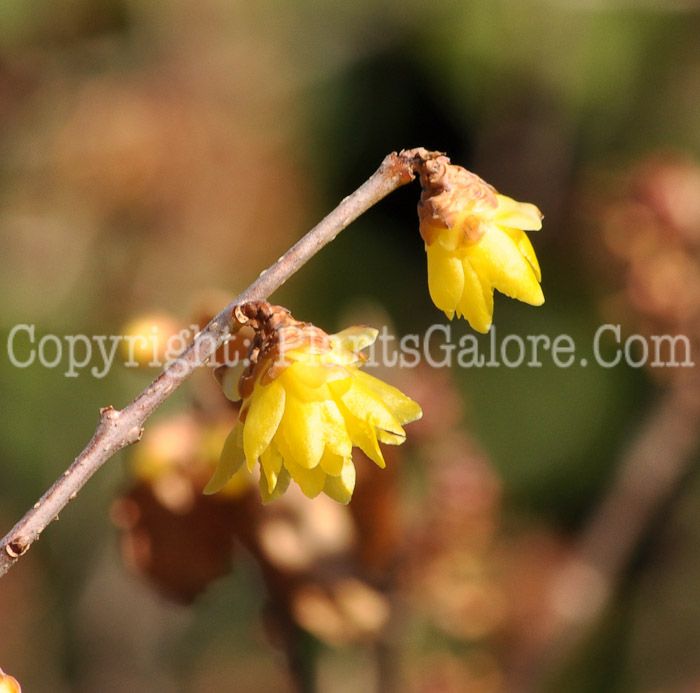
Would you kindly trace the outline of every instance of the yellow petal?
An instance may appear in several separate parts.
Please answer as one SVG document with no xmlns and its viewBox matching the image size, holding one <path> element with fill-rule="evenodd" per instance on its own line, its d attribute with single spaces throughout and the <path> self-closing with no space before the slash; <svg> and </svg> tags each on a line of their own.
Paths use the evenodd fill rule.
<svg viewBox="0 0 700 693">
<path fill-rule="evenodd" d="M 465 237 L 463 226 L 466 219 L 473 219 L 473 215 L 467 215 L 461 218 L 461 223 L 455 226 L 446 228 L 441 231 L 438 237 L 438 242 L 434 245 L 439 246 L 442 251 L 452 254 L 462 247 Z"/>
<path fill-rule="evenodd" d="M 351 454 L 345 457 L 333 453 L 327 449 L 326 450 L 320 461 L 320 465 L 326 474 L 333 476 L 339 475 L 342 471 L 345 460 L 351 458 Z"/>
<path fill-rule="evenodd" d="M 506 295 L 533 305 L 540 305 L 545 301 L 537 278 L 529 262 L 524 258 L 512 238 L 499 227 L 491 227 L 480 242 L 467 249 L 466 256 L 479 277 Z"/>
<path fill-rule="evenodd" d="M 346 459 L 340 474 L 335 476 L 327 476 L 325 480 L 323 491 L 327 495 L 338 502 L 346 504 L 350 501 L 355 485 L 356 475 L 355 468 L 351 459 Z"/>
<path fill-rule="evenodd" d="M 438 243 L 426 248 L 428 263 L 428 279 L 430 296 L 437 308 L 443 311 L 451 318 L 462 295 L 464 288 L 464 273 L 461 260 L 454 254 L 448 253 Z"/>
<path fill-rule="evenodd" d="M 492 323 L 494 301 L 492 287 L 477 274 L 469 259 L 465 258 L 463 263 L 464 277 L 464 292 L 457 306 L 457 314 L 465 318 L 473 329 L 482 333 L 488 332 Z"/>
<path fill-rule="evenodd" d="M 284 372 L 280 377 L 284 382 L 286 389 L 293 389 L 299 398 L 306 401 L 318 400 L 322 398 L 318 390 L 326 381 L 347 378 L 347 370 L 342 366 L 332 364 L 295 362 L 288 368 Z"/>
<path fill-rule="evenodd" d="M 319 389 L 325 382 L 325 371 L 316 364 L 308 364 L 299 362 L 295 362 L 279 375 L 278 379 L 283 386 L 288 395 L 292 395 L 302 401 L 318 401 L 319 397 Z"/>
<path fill-rule="evenodd" d="M 524 230 L 504 228 L 503 230 L 508 234 L 516 245 L 519 251 L 528 262 L 533 270 L 538 281 L 541 282 L 541 270 L 533 247 L 530 240 Z"/>
<path fill-rule="evenodd" d="M 233 476 L 241 467 L 245 459 L 244 452 L 238 444 L 239 431 L 241 427 L 241 423 L 237 422 L 235 427 L 228 436 L 224 444 L 217 467 L 212 477 L 203 490 L 203 494 L 210 495 L 220 491 Z"/>
<path fill-rule="evenodd" d="M 376 432 L 377 438 L 381 443 L 395 445 L 400 445 L 404 443 L 406 439 L 406 435 L 397 434 L 385 431 L 378 429 Z"/>
<path fill-rule="evenodd" d="M 366 387 L 375 393 L 389 409 L 401 425 L 406 424 L 419 419 L 422 417 L 422 411 L 419 405 L 401 392 L 400 390 L 361 370 L 357 370 L 354 374 L 355 378 Z"/>
<path fill-rule="evenodd" d="M 294 462 L 295 458 L 294 452 L 288 445 L 285 437 L 280 428 L 274 438 L 272 443 L 280 453 L 283 459 L 283 465 L 286 465 L 288 461 Z"/>
<path fill-rule="evenodd" d="M 351 455 L 352 448 L 352 444 L 346 428 L 345 421 L 336 403 L 332 399 L 322 403 L 321 408 L 323 423 L 323 434 L 326 450 L 341 457 L 347 457 Z"/>
<path fill-rule="evenodd" d="M 530 231 L 539 230 L 542 228 L 542 215 L 539 209 L 533 204 L 518 202 L 511 198 L 504 195 L 497 195 L 499 205 L 493 219 L 495 223 L 506 227 Z"/>
<path fill-rule="evenodd" d="M 305 468 L 310 469 L 317 466 L 323 453 L 325 445 L 323 421 L 320 404 L 316 402 L 303 402 L 290 394 L 287 398 L 281 427 L 284 438 L 295 462 Z"/>
<path fill-rule="evenodd" d="M 285 459 L 285 466 L 294 481 L 298 484 L 305 495 L 312 498 L 318 495 L 323 489 L 327 475 L 322 468 L 318 466 L 312 469 L 307 469 Z"/>
<path fill-rule="evenodd" d="M 381 468 L 385 468 L 386 464 L 377 440 L 376 430 L 375 427 L 362 420 L 358 419 L 354 416 L 342 406 L 340 408 L 345 420 L 348 432 L 354 445 L 360 448 L 364 453 L 368 457 L 376 463 Z"/>
<path fill-rule="evenodd" d="M 278 428 L 285 409 L 285 390 L 278 380 L 273 380 L 268 386 L 256 385 L 251 398 L 251 403 L 245 421 L 243 435 L 243 445 L 248 466 L 251 471 L 261 454 L 268 446 Z"/>
<path fill-rule="evenodd" d="M 353 352 L 358 352 L 374 343 L 378 335 L 378 330 L 367 326 L 353 326 L 335 334 L 329 336 L 334 348 L 344 349 Z"/>
<path fill-rule="evenodd" d="M 270 490 L 265 476 L 261 474 L 259 484 L 263 504 L 268 504 L 281 496 L 285 492 L 289 485 L 291 477 L 288 471 L 283 467 L 278 475 L 277 482 L 274 488 Z"/>
<path fill-rule="evenodd" d="M 282 456 L 273 442 L 260 456 L 261 474 L 267 480 L 268 490 L 271 494 L 277 484 L 279 475 L 282 468 L 283 462 Z"/>
<path fill-rule="evenodd" d="M 391 411 L 373 391 L 361 383 L 358 379 L 354 378 L 349 389 L 338 398 L 352 415 L 358 419 L 365 421 L 375 427 L 395 433 L 400 434 L 404 433 L 400 423 Z M 332 382 L 328 387 L 334 395 L 336 394 Z"/>
</svg>

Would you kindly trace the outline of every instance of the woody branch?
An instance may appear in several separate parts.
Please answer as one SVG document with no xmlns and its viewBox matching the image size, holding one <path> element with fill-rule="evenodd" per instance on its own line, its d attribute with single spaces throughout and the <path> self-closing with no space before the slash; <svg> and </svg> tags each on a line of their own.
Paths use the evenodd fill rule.
<svg viewBox="0 0 700 693">
<path fill-rule="evenodd" d="M 186 381 L 195 370 L 207 361 L 228 337 L 235 322 L 232 311 L 239 303 L 265 299 L 353 221 L 392 191 L 413 180 L 427 161 L 437 158 L 441 154 L 418 148 L 388 155 L 374 174 L 293 246 L 275 263 L 261 274 L 257 280 L 219 313 L 195 338 L 180 356 L 175 360 L 140 394 L 121 411 L 109 406 L 102 409 L 96 430 L 92 439 L 69 467 L 0 542 L 0 578 L 7 572 L 40 536 L 46 527 L 77 494 L 93 474 L 118 451 L 140 440 L 145 422 L 155 410 Z"/>
</svg>

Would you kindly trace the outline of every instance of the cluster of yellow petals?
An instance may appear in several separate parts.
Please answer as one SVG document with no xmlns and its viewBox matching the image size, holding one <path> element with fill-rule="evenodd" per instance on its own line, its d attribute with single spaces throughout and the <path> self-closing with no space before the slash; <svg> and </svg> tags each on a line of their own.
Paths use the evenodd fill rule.
<svg viewBox="0 0 700 693">
<path fill-rule="evenodd" d="M 421 178 L 424 189 L 419 207 L 420 229 L 427 252 L 429 289 L 432 300 L 451 320 L 455 314 L 468 320 L 473 329 L 485 333 L 490 329 L 493 313 L 494 288 L 509 296 L 533 305 L 540 305 L 545 301 L 540 285 L 541 273 L 533 247 L 524 231 L 540 230 L 542 215 L 534 204 L 518 202 L 498 193 L 479 177 L 441 157 Z"/>
<path fill-rule="evenodd" d="M 249 471 L 260 465 L 260 490 L 264 502 L 269 502 L 284 493 L 292 479 L 297 483 L 305 495 L 315 498 L 321 492 L 342 503 L 348 503 L 355 487 L 355 469 L 352 459 L 352 447 L 358 447 L 381 468 L 386 464 L 378 443 L 399 445 L 406 439 L 403 425 L 422 417 L 421 408 L 397 389 L 358 369 L 366 359 L 359 350 L 373 343 L 377 335 L 377 330 L 361 327 L 349 329 L 334 335 L 323 335 L 325 347 L 305 342 L 276 354 L 283 364 L 265 364 L 256 372 L 252 391 L 243 398 L 238 423 L 227 439 L 215 474 L 205 489 L 205 493 L 213 493 L 224 487 L 235 474 L 245 473 L 244 460 Z M 229 399 L 239 399 L 239 393 L 225 379 L 222 384 Z"/>
</svg>

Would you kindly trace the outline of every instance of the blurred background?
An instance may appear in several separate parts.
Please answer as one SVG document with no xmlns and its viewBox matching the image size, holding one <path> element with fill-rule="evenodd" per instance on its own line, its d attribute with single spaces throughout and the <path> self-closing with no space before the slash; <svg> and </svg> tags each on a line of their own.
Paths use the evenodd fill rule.
<svg viewBox="0 0 700 693">
<path fill-rule="evenodd" d="M 65 359 L 54 368 L 12 366 L 6 345 L 15 324 L 35 325 L 37 342 L 43 335 L 117 335 L 156 324 L 163 335 L 206 321 L 374 171 L 389 151 L 418 146 L 443 151 L 508 195 L 540 206 L 545 228 L 531 237 L 543 269 L 544 306 L 537 309 L 496 296 L 496 344 L 508 335 L 570 335 L 578 346 L 575 365 L 560 369 L 544 354 L 541 367 L 384 369 L 380 375 L 420 402 L 426 414 L 380 472 L 358 457 L 358 490 L 349 508 L 293 493 L 263 509 L 254 487 L 205 501 L 199 493 L 235 416 L 208 373 L 200 373 L 155 414 L 140 444 L 109 462 L 0 584 L 0 666 L 30 691 L 322 691 L 490 692 L 495 691 L 692 691 L 700 689 L 700 480 L 697 469 L 700 428 L 700 381 L 694 369 L 594 364 L 593 337 L 601 324 L 621 325 L 621 341 L 634 334 L 633 355 L 650 335 L 685 335 L 697 363 L 700 330 L 700 4 L 691 0 L 449 0 L 433 2 L 281 2 L 96 0 L 4 0 L 0 13 L 0 287 L 0 534 L 7 532 L 78 454 L 94 432 L 100 406 L 125 406 L 158 372 L 117 366 L 100 379 L 85 370 L 69 378 Z M 401 188 L 362 217 L 271 298 L 330 332 L 359 321 L 388 327 L 399 337 L 446 321 L 428 297 L 425 256 L 416 218 L 419 186 Z M 607 339 L 602 354 L 612 360 L 619 345 Z M 454 344 L 470 328 L 453 323 Z"/>
</svg>

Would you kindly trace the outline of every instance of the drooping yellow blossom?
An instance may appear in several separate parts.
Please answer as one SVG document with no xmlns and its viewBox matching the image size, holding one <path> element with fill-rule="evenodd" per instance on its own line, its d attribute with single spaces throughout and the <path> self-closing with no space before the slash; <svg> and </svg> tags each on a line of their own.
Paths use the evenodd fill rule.
<svg viewBox="0 0 700 693">
<path fill-rule="evenodd" d="M 236 383 L 232 370 L 223 373 L 221 380 L 225 393 L 232 400 L 242 400 L 238 423 L 227 439 L 215 474 L 205 489 L 205 493 L 217 492 L 241 469 L 245 459 L 249 472 L 260 463 L 260 489 L 264 501 L 269 502 L 282 494 L 293 479 L 307 496 L 314 497 L 322 492 L 342 503 L 349 502 L 355 486 L 355 470 L 352 460 L 352 447 L 357 446 L 380 467 L 386 466 L 379 443 L 399 445 L 406 439 L 403 425 L 422 417 L 421 408 L 397 389 L 358 369 L 367 358 L 359 351 L 374 342 L 378 331 L 365 327 L 352 328 L 331 336 L 310 324 L 297 322 L 283 309 L 260 303 L 243 304 L 250 324 L 258 323 L 256 338 L 251 346 L 249 367 Z"/>
<path fill-rule="evenodd" d="M 465 317 L 474 330 L 487 333 L 492 323 L 494 288 L 509 296 L 533 305 L 541 305 L 545 300 L 540 286 L 541 274 L 535 252 L 524 231 L 540 230 L 542 215 L 534 204 L 518 202 L 496 192 L 494 188 L 477 176 L 461 167 L 450 164 L 446 157 L 442 156 L 427 162 L 421 174 L 422 194 L 418 209 L 421 233 L 427 252 L 429 289 L 432 300 L 451 320 L 455 314 Z"/>
</svg>

